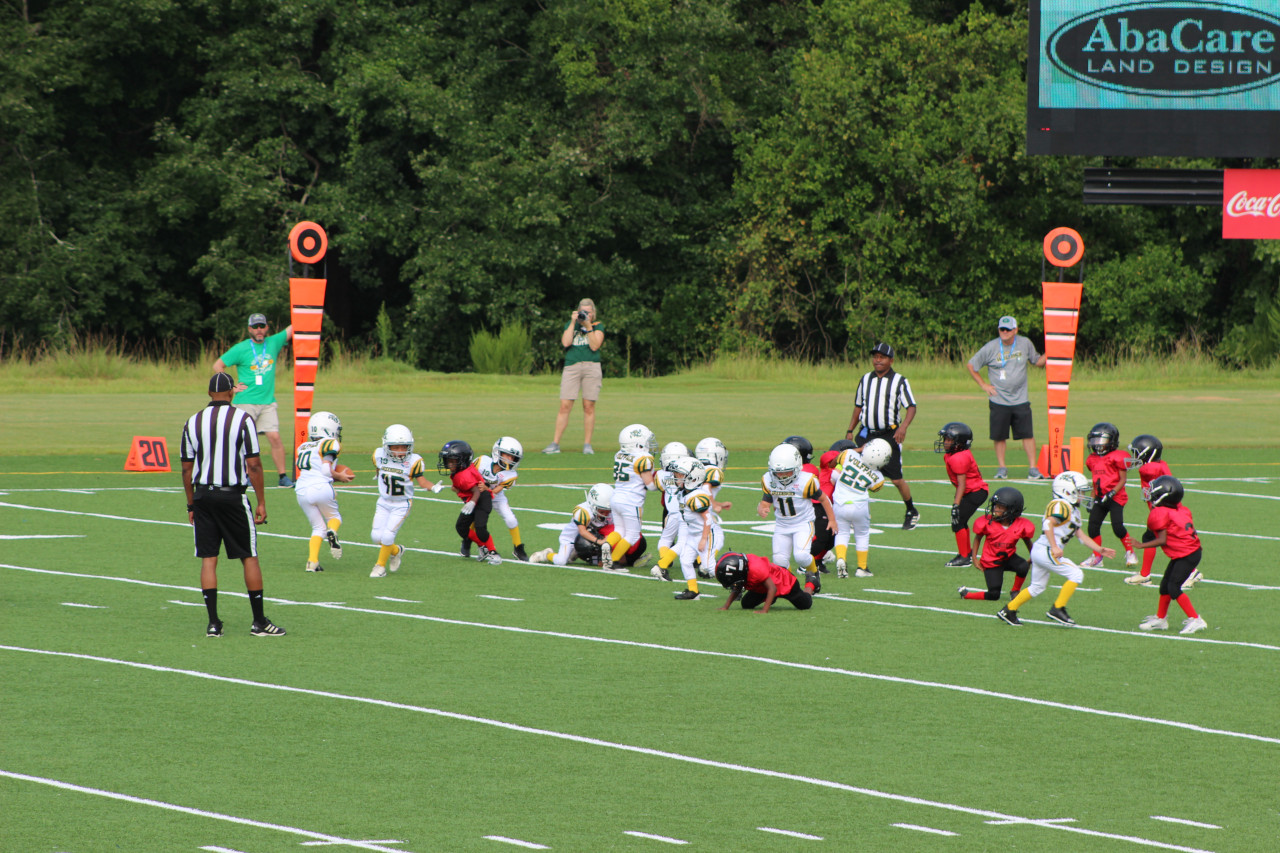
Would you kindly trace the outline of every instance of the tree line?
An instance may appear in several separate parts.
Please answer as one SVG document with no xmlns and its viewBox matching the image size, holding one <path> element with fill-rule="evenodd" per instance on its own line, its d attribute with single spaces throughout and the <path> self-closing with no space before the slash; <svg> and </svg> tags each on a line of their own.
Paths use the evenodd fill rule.
<svg viewBox="0 0 1280 853">
<path fill-rule="evenodd" d="M 991 337 L 999 314 L 1018 315 L 1024 332 L 1038 333 L 1041 240 L 1053 226 L 1076 227 L 1087 243 L 1080 345 L 1087 353 L 1160 352 L 1191 338 L 1237 364 L 1268 360 L 1280 349 L 1279 250 L 1261 241 L 1223 241 L 1218 209 L 1084 206 L 1081 199 L 1082 168 L 1099 160 L 1025 155 L 1026 0 L 261 0 L 89 0 L 77 4 L 5 0 L 0 44 L 0 326 L 11 339 L 57 341 L 76 330 L 105 330 L 128 342 L 239 337 L 251 310 L 287 321 L 287 231 L 302 218 L 322 223 L 330 237 L 326 334 L 374 344 L 382 309 L 396 333 L 380 336 L 390 355 L 438 371 L 468 370 L 468 337 L 520 321 L 531 329 L 539 367 L 559 362 L 558 331 L 580 296 L 595 298 L 608 331 L 606 370 L 662 373 L 730 350 L 815 358 L 855 357 L 881 337 L 908 355 L 966 354 Z M 1116 160 L 1113 164 L 1221 168 L 1226 161 Z"/>
</svg>

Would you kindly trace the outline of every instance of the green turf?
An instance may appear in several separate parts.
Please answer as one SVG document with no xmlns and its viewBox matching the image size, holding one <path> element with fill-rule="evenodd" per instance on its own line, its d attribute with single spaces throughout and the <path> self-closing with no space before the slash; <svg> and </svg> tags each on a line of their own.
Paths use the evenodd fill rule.
<svg viewBox="0 0 1280 853">
<path fill-rule="evenodd" d="M 549 544 L 580 493 L 554 486 L 606 479 L 613 434 L 625 419 L 646 420 L 662 441 L 720 435 L 730 447 L 729 546 L 767 553 L 769 539 L 750 530 L 758 477 L 773 434 L 843 432 L 849 396 L 753 389 L 720 392 L 636 381 L 628 418 L 602 419 L 597 457 L 538 455 L 551 423 L 544 395 L 522 387 L 504 403 L 443 393 L 398 401 L 352 392 L 332 399 L 346 426 L 346 462 L 365 474 L 341 494 L 345 556 L 320 575 L 303 573 L 306 528 L 291 491 L 271 488 L 261 544 L 269 616 L 290 631 L 284 639 L 251 638 L 238 563 L 220 566 L 225 638 L 207 640 L 178 475 L 120 472 L 131 435 L 175 434 L 201 395 L 7 395 L 0 412 L 11 453 L 0 470 L 0 536 L 0 546 L 1 771 L 143 800 L 130 802 L 0 774 L 0 851 L 298 850 L 311 832 L 390 850 L 513 850 L 494 835 L 575 851 L 665 849 L 628 830 L 681 839 L 697 850 L 1272 850 L 1280 825 L 1274 804 L 1280 735 L 1271 676 L 1280 649 L 1270 526 L 1280 481 L 1269 433 L 1206 425 L 1171 392 L 1157 404 L 1098 399 L 1097 412 L 1141 412 L 1114 417 L 1126 439 L 1139 430 L 1184 439 L 1165 442 L 1205 541 L 1205 581 L 1191 594 L 1212 628 L 1190 639 L 1141 634 L 1136 623 L 1155 608 L 1157 591 L 1127 587 L 1119 564 L 1089 572 L 1070 609 L 1082 627 L 1066 630 L 1043 619 L 1053 589 L 1024 609 L 1029 626 L 1017 631 L 993 619 L 995 604 L 959 601 L 954 588 L 981 583 L 977 571 L 941 567 L 954 550 L 942 458 L 926 449 L 944 419 L 982 420 L 980 401 L 928 397 L 905 458 L 923 526 L 901 531 L 902 509 L 890 485 L 873 505 L 872 580 L 828 580 L 812 611 L 716 612 L 724 594 L 682 604 L 641 569 L 628 576 L 511 562 L 487 567 L 454 555 L 457 502 L 430 495 L 418 502 L 400 538 L 410 549 L 400 573 L 374 581 L 367 454 L 391 419 L 413 424 L 426 457 L 447 437 L 467 437 L 483 449 L 502 431 L 524 437 L 529 453 L 512 496 L 529 549 Z M 1018 483 L 1033 517 L 1047 495 L 1047 483 Z M 1146 511 L 1131 489 L 1129 529 L 1139 531 Z M 760 831 L 759 826 L 823 837 L 822 843 Z M 505 554 L 511 541 L 495 517 L 494 536 Z M 987 823 L 1003 816 L 1064 824 Z M 989 472 L 991 450 L 980 440 L 975 453 Z M 1155 814 L 1222 828 L 1153 821 Z M 895 823 L 957 833 L 944 837 Z"/>
</svg>

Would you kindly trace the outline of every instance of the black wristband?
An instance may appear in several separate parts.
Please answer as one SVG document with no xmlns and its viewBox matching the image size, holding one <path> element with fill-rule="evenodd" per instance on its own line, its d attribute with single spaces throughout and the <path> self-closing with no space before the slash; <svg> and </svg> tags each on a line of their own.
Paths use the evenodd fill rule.
<svg viewBox="0 0 1280 853">
<path fill-rule="evenodd" d="M 194 512 L 195 505 L 193 503 L 189 503 L 188 505 L 187 503 L 187 509 L 189 513 Z"/>
</svg>

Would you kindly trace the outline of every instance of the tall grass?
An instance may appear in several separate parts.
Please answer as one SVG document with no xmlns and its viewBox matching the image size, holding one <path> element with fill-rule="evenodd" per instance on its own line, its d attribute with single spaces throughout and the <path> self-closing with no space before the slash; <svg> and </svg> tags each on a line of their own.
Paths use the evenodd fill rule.
<svg viewBox="0 0 1280 853">
<path fill-rule="evenodd" d="M 527 375 L 531 370 L 533 365 L 532 340 L 531 333 L 525 324 L 518 322 L 504 325 L 497 336 L 483 329 L 472 334 L 469 344 L 469 352 L 475 372 L 483 374 Z"/>
</svg>

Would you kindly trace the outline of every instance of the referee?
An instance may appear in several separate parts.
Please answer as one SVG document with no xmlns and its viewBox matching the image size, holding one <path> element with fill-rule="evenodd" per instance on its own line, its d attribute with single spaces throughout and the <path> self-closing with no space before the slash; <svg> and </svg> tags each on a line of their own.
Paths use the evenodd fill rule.
<svg viewBox="0 0 1280 853">
<path fill-rule="evenodd" d="M 236 381 L 228 374 L 220 372 L 210 378 L 208 392 L 211 403 L 187 420 L 181 436 L 181 466 L 189 520 L 194 528 L 195 555 L 201 559 L 201 587 L 209 618 L 208 637 L 221 637 L 224 629 L 217 610 L 217 565 L 220 548 L 224 544 L 228 558 L 241 559 L 253 617 L 250 633 L 254 636 L 283 636 L 286 632 L 266 618 L 263 611 L 263 581 L 256 546 L 256 524 L 266 523 L 264 485 L 256 425 L 251 416 L 231 405 Z M 251 484 L 256 496 L 256 510 L 251 508 L 245 493 Z"/>
<path fill-rule="evenodd" d="M 855 395 L 855 404 L 846 438 L 854 439 L 857 446 L 862 446 L 874 438 L 882 438 L 888 441 L 892 450 L 891 460 L 882 468 L 882 473 L 894 483 L 904 501 L 906 512 L 902 529 L 907 530 L 913 529 L 918 525 L 919 514 L 913 504 L 910 488 L 903 476 L 901 450 L 909 426 L 916 414 L 916 404 L 907 379 L 893 370 L 894 349 L 887 343 L 879 342 L 871 350 L 873 369 L 860 379 Z"/>
</svg>

